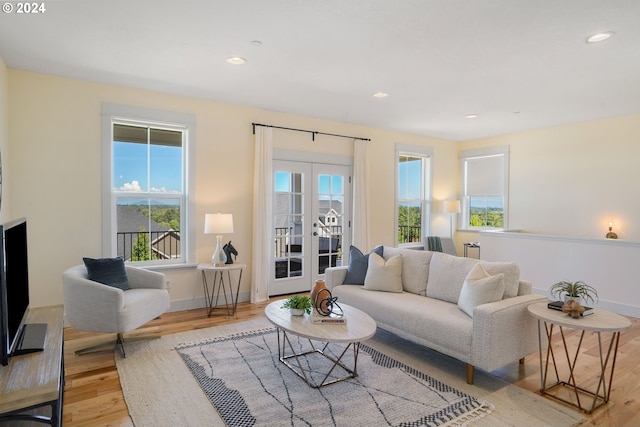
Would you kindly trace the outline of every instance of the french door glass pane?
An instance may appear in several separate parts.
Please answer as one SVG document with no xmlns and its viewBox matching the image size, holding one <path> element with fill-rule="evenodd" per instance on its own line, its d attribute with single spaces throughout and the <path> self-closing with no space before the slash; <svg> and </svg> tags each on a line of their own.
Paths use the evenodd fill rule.
<svg viewBox="0 0 640 427">
<path fill-rule="evenodd" d="M 344 177 L 340 175 L 326 175 L 320 174 L 318 177 L 318 202 L 319 212 L 317 213 L 318 221 L 318 225 L 317 232 L 319 241 L 318 244 L 318 274 L 324 274 L 327 267 L 341 265 L 342 259 L 342 249 L 341 245 L 344 226 Z"/>
<path fill-rule="evenodd" d="M 299 277 L 303 275 L 304 215 L 303 174 L 283 171 L 274 171 L 274 185 L 275 189 L 274 202 L 275 250 L 275 279 L 281 279 L 292 277 Z"/>
</svg>

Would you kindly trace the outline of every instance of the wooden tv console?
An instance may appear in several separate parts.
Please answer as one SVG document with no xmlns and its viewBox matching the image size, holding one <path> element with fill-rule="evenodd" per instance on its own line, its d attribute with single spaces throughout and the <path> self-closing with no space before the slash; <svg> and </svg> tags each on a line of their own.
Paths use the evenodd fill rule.
<svg viewBox="0 0 640 427">
<path fill-rule="evenodd" d="M 48 324 L 44 351 L 37 352 L 11 357 L 7 366 L 0 366 L 0 422 L 8 420 L 36 420 L 56 426 L 61 426 L 62 420 L 62 402 L 64 383 L 63 344 L 63 306 L 52 306 L 40 308 L 30 309 L 27 318 L 27 323 L 44 323 Z M 50 414 L 40 415 L 41 409 L 37 414 L 33 411 L 42 407 L 50 407 Z"/>
</svg>

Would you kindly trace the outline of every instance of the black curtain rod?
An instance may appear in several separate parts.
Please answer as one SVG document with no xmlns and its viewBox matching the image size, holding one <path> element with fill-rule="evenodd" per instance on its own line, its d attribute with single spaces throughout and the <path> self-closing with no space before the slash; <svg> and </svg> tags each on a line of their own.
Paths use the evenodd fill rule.
<svg viewBox="0 0 640 427">
<path fill-rule="evenodd" d="M 370 141 L 370 138 L 362 138 L 336 134 L 300 129 L 270 125 L 256 123 L 252 123 L 253 131 L 254 136 L 255 134 L 255 127 L 257 126 L 268 127 L 278 129 L 310 133 L 312 134 L 312 141 L 315 141 L 315 135 L 323 135 L 344 138 L 361 140 L 366 141 Z"/>
</svg>

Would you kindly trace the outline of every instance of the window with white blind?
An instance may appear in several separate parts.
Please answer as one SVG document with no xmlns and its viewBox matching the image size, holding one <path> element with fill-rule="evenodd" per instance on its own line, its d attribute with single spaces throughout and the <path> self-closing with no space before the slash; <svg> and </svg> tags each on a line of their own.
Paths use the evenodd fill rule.
<svg viewBox="0 0 640 427">
<path fill-rule="evenodd" d="M 509 146 L 499 146 L 472 150 L 468 150 L 460 152 L 462 193 L 462 204 L 461 229 L 507 229 L 508 217 L 508 180 Z"/>
</svg>

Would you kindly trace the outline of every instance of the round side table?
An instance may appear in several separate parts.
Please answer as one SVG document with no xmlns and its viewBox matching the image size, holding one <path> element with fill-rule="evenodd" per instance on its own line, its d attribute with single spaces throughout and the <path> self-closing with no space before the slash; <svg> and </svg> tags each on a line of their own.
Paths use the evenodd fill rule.
<svg viewBox="0 0 640 427">
<path fill-rule="evenodd" d="M 541 393 L 570 405 L 590 414 L 598 407 L 609 401 L 619 341 L 621 332 L 630 328 L 631 324 L 630 320 L 622 316 L 605 310 L 595 309 L 593 313 L 576 319 L 561 311 L 549 309 L 546 303 L 536 303 L 528 306 L 529 313 L 538 320 L 539 349 L 540 351 Z M 576 379 L 577 369 L 577 364 L 584 336 L 587 331 L 597 334 L 598 342 L 600 371 L 599 378 L 595 391 L 579 386 Z M 552 337 L 555 329 L 559 330 L 562 340 L 562 346 L 569 372 L 566 380 L 561 380 L 558 368 L 561 361 L 561 355 L 556 355 L 552 345 Z M 579 339 L 574 353 L 570 354 L 570 344 L 565 335 L 564 327 L 580 331 Z M 555 373 L 555 380 L 547 384 L 550 364 L 553 368 L 552 373 Z M 571 400 L 559 396 L 561 389 L 568 389 Z M 548 341 L 546 352 L 543 347 L 543 329 Z M 609 343 L 605 342 L 608 335 Z M 592 400 L 589 407 L 588 400 Z M 544 352 L 546 356 L 543 361 Z"/>
<path fill-rule="evenodd" d="M 205 298 L 208 307 L 207 316 L 211 316 L 213 312 L 218 306 L 218 301 L 221 291 L 223 295 L 228 316 L 234 316 L 236 311 L 240 286 L 243 272 L 246 266 L 245 264 L 235 264 L 226 264 L 222 266 L 216 266 L 212 264 L 200 264 L 196 267 L 201 271 Z M 231 276 L 231 271 L 238 271 L 238 278 L 235 293 L 235 297 Z M 213 272 L 213 277 L 211 290 L 207 278 L 207 272 Z M 225 286 L 228 286 L 230 297 L 230 302 L 227 296 L 227 292 Z"/>
</svg>

